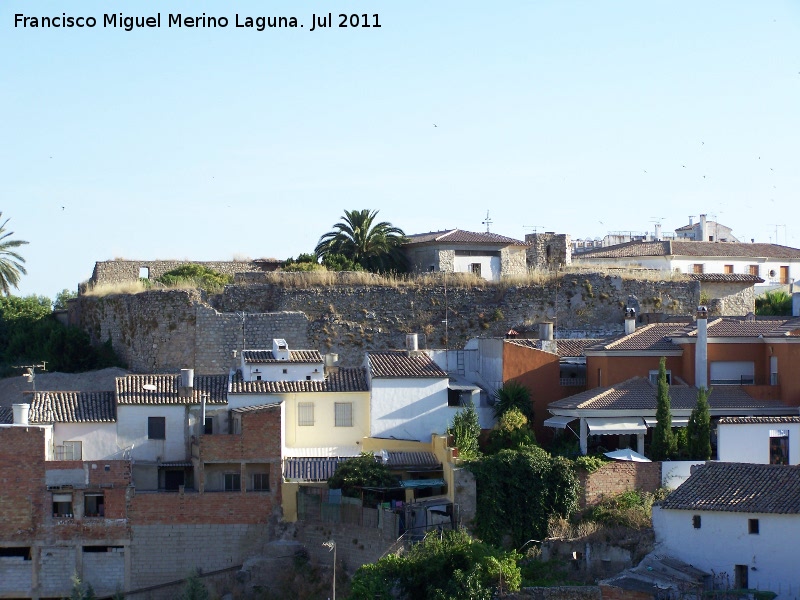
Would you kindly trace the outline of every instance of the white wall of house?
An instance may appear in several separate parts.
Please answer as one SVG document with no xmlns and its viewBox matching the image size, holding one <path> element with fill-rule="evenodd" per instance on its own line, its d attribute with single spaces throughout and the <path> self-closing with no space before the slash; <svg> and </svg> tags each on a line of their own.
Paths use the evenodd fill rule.
<svg viewBox="0 0 800 600">
<path fill-rule="evenodd" d="M 370 396 L 368 392 L 341 393 L 337 392 L 318 392 L 289 394 L 284 395 L 285 415 L 283 436 L 285 447 L 292 448 L 336 447 L 352 447 L 361 442 L 363 438 L 368 437 L 370 428 L 369 415 Z M 335 407 L 337 403 L 345 405 L 350 403 L 352 414 L 352 426 L 336 426 L 335 417 Z M 300 425 L 298 406 L 302 404 L 313 404 L 313 425 Z"/>
<path fill-rule="evenodd" d="M 159 459 L 163 462 L 172 461 L 183 461 L 188 459 L 188 445 L 190 433 L 188 427 L 188 419 L 186 407 L 182 405 L 119 405 L 118 410 L 118 443 L 121 449 L 133 446 L 131 455 L 133 460 L 144 461 L 155 461 Z M 165 417 L 165 440 L 148 439 L 148 417 Z"/>
<path fill-rule="evenodd" d="M 81 441 L 82 461 L 109 459 L 122 459 L 122 451 L 117 442 L 117 423 L 55 423 L 54 428 L 54 437 L 53 442 L 55 446 L 63 445 L 64 441 Z"/>
<path fill-rule="evenodd" d="M 371 379 L 370 420 L 371 437 L 393 437 L 428 442 L 432 434 L 445 432 L 454 411 L 448 405 L 447 379 L 395 378 L 379 379 Z"/>
<path fill-rule="evenodd" d="M 796 547 L 800 534 L 800 515 L 766 514 L 678 510 L 668 510 L 655 506 L 653 510 L 653 525 L 657 541 L 656 552 L 673 556 L 701 570 L 721 576 L 719 584 L 724 585 L 726 575 L 731 588 L 734 584 L 735 565 L 748 565 L 748 587 L 779 592 L 778 599 L 796 598 L 800 592 L 800 572 L 797 568 L 797 554 L 789 549 Z M 758 534 L 748 533 L 748 519 L 758 519 Z M 693 519 L 695 515 L 700 515 L 700 528 L 694 528 Z"/>
<path fill-rule="evenodd" d="M 770 464 L 770 432 L 779 430 L 788 431 L 789 435 L 789 464 L 794 465 L 800 464 L 800 423 L 769 423 L 747 424 L 721 424 L 717 428 L 717 456 L 719 461 L 764 464 Z"/>
<path fill-rule="evenodd" d="M 499 281 L 501 276 L 501 260 L 499 256 L 483 256 L 479 255 L 473 256 L 463 256 L 456 254 L 455 259 L 454 272 L 467 273 L 473 272 L 473 264 L 480 264 L 480 276 L 484 279 L 490 281 Z"/>
<path fill-rule="evenodd" d="M 289 361 L 278 363 L 245 363 L 242 367 L 242 376 L 245 381 L 254 381 L 259 380 L 268 381 L 303 381 L 309 379 L 313 381 L 320 381 L 324 379 L 324 366 L 322 362 L 318 363 L 294 363 Z"/>
</svg>

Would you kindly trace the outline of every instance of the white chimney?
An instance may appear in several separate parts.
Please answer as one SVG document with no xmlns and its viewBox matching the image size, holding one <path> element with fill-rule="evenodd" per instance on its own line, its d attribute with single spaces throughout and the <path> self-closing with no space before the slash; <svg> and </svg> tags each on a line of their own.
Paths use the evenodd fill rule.
<svg viewBox="0 0 800 600">
<path fill-rule="evenodd" d="M 539 324 L 539 338 L 544 341 L 553 341 L 553 322 L 543 322 Z"/>
<path fill-rule="evenodd" d="M 655 241 L 662 241 L 662 226 L 660 223 L 656 223 L 655 226 Z"/>
<path fill-rule="evenodd" d="M 700 241 L 708 241 L 707 231 L 706 216 L 705 214 L 700 214 Z"/>
<path fill-rule="evenodd" d="M 324 355 L 324 369 L 326 374 L 337 373 L 339 368 L 337 364 L 339 360 L 339 355 L 336 353 L 328 353 Z"/>
<path fill-rule="evenodd" d="M 406 335 L 406 350 L 410 352 L 414 352 L 418 351 L 418 333 L 411 333 Z"/>
<path fill-rule="evenodd" d="M 635 332 L 636 326 L 636 312 L 634 308 L 626 308 L 625 314 L 624 327 L 625 334 L 629 335 Z"/>
<path fill-rule="evenodd" d="M 708 389 L 708 373 L 707 356 L 708 352 L 707 343 L 707 323 L 708 313 L 707 306 L 698 306 L 696 317 L 696 328 L 697 332 L 695 350 L 695 377 L 696 387 Z"/>
<path fill-rule="evenodd" d="M 274 357 L 276 360 L 287 361 L 290 359 L 290 353 L 287 342 L 283 339 L 273 339 L 273 348 L 272 352 Z"/>
<path fill-rule="evenodd" d="M 16 425 L 29 425 L 29 418 L 30 404 L 12 404 L 13 418 L 13 423 Z"/>
</svg>

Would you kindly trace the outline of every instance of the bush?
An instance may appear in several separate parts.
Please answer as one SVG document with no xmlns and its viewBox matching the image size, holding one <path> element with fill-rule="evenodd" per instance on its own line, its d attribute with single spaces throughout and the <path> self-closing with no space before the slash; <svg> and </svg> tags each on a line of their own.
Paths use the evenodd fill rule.
<svg viewBox="0 0 800 600">
<path fill-rule="evenodd" d="M 487 445 L 487 452 L 493 454 L 505 449 L 512 449 L 517 450 L 531 446 L 536 446 L 536 441 L 534 432 L 528 426 L 528 421 L 524 414 L 517 408 L 512 408 L 500 416 L 497 423 L 490 433 Z"/>
<path fill-rule="evenodd" d="M 657 498 L 664 497 L 663 493 L 653 494 L 636 490 L 631 490 L 605 499 L 587 511 L 583 516 L 584 520 L 592 521 L 609 526 L 621 526 L 636 529 L 648 528 L 652 526 L 652 505 Z"/>
<path fill-rule="evenodd" d="M 155 280 L 167 286 L 189 285 L 203 289 L 210 292 L 216 291 L 233 281 L 233 277 L 219 272 L 210 268 L 197 264 L 188 264 L 180 266 L 165 273 L 160 277 Z"/>
<path fill-rule="evenodd" d="M 448 429 L 447 433 L 453 436 L 454 444 L 459 451 L 459 457 L 466 460 L 476 459 L 479 456 L 478 441 L 481 431 L 478 415 L 473 403 L 471 401 L 469 406 L 458 412 L 453 416 L 453 420 Z"/>
<path fill-rule="evenodd" d="M 330 489 L 341 489 L 344 496 L 356 498 L 362 497 L 362 487 L 395 487 L 399 485 L 397 477 L 390 472 L 388 467 L 374 457 L 373 453 L 363 452 L 357 457 L 351 458 L 339 464 L 335 472 L 327 481 Z M 364 505 L 371 505 L 377 503 L 380 498 L 378 494 L 364 492 Z"/>
</svg>

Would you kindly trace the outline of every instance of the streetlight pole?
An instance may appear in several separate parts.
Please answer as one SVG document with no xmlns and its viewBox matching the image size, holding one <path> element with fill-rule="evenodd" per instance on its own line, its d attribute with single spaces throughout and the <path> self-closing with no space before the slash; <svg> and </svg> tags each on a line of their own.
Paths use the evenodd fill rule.
<svg viewBox="0 0 800 600">
<path fill-rule="evenodd" d="M 322 545 L 329 548 L 329 551 L 333 551 L 333 568 L 332 591 L 332 600 L 336 600 L 336 543 L 333 539 L 322 544 Z"/>
</svg>

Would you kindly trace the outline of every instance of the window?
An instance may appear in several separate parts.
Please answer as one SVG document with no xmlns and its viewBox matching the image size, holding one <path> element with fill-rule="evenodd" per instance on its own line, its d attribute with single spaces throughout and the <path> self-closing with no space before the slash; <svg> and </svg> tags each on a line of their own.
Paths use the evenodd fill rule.
<svg viewBox="0 0 800 600">
<path fill-rule="evenodd" d="M 298 426 L 314 426 L 314 404 L 309 402 L 298 403 Z"/>
<path fill-rule="evenodd" d="M 282 371 L 283 374 L 288 374 L 288 370 L 287 368 L 283 368 Z"/>
<path fill-rule="evenodd" d="M 53 517 L 60 518 L 72 518 L 73 514 L 72 493 L 54 493 L 53 498 L 52 507 Z"/>
<path fill-rule="evenodd" d="M 770 464 L 778 464 L 789 465 L 789 430 L 770 430 L 769 450 L 770 460 Z"/>
<path fill-rule="evenodd" d="M 649 378 L 650 382 L 654 385 L 658 385 L 658 378 L 659 370 L 649 370 Z M 666 376 L 667 384 L 671 386 L 671 370 L 666 370 Z"/>
<path fill-rule="evenodd" d="M 154 439 L 165 440 L 165 417 L 148 417 L 148 439 Z"/>
<path fill-rule="evenodd" d="M 733 274 L 734 272 L 734 265 L 730 264 L 725 264 L 723 272 L 726 274 Z"/>
<path fill-rule="evenodd" d="M 311 376 L 309 375 L 307 375 L 306 378 L 307 381 L 310 381 L 311 380 Z"/>
<path fill-rule="evenodd" d="M 352 403 L 334 403 L 335 411 L 335 427 L 353 427 L 352 407 Z"/>
<path fill-rule="evenodd" d="M 224 491 L 241 491 L 241 473 L 224 473 Z"/>
<path fill-rule="evenodd" d="M 692 518 L 693 528 L 697 529 L 701 528 L 701 516 L 699 515 L 694 515 Z"/>
<path fill-rule="evenodd" d="M 261 375 L 257 375 L 256 378 L 257 381 L 261 381 L 262 380 L 262 376 Z"/>
<path fill-rule="evenodd" d="M 84 517 L 105 517 L 104 504 L 104 496 L 101 492 L 100 494 L 84 494 Z"/>
<path fill-rule="evenodd" d="M 254 473 L 252 477 L 253 481 L 252 486 L 253 491 L 270 491 L 269 473 Z"/>
<path fill-rule="evenodd" d="M 203 433 L 207 435 L 209 435 L 213 434 L 213 417 L 206 417 L 204 421 L 204 429 Z"/>
<path fill-rule="evenodd" d="M 704 273 L 704 265 L 702 264 L 694 264 L 692 265 L 693 273 L 696 274 L 700 274 Z"/>
<path fill-rule="evenodd" d="M 150 269 L 147 267 L 139 267 L 139 278 L 142 279 L 149 279 L 150 277 Z"/>
<path fill-rule="evenodd" d="M 759 265 L 755 264 L 757 265 L 749 265 L 749 274 L 754 276 L 758 276 L 760 275 L 759 270 Z"/>
<path fill-rule="evenodd" d="M 759 532 L 759 519 L 748 519 L 748 533 L 751 534 L 758 534 Z"/>
<path fill-rule="evenodd" d="M 54 456 L 55 460 L 67 461 L 78 460 L 82 460 L 82 442 L 78 441 L 64 441 L 62 445 L 55 446 Z"/>
<path fill-rule="evenodd" d="M 470 266 L 470 272 L 479 277 L 481 276 L 481 264 L 479 263 L 471 263 Z"/>
</svg>

